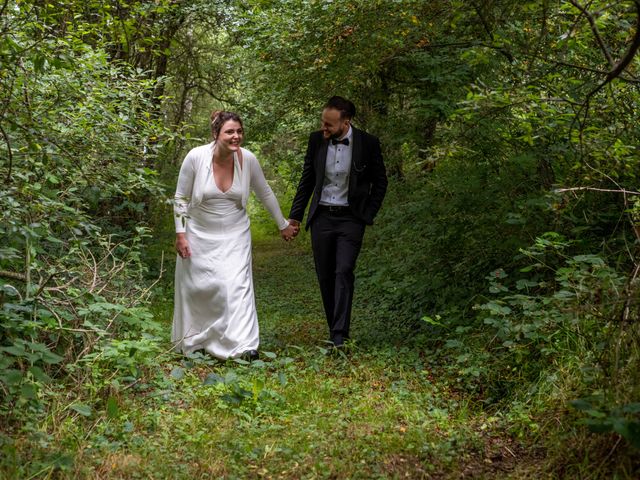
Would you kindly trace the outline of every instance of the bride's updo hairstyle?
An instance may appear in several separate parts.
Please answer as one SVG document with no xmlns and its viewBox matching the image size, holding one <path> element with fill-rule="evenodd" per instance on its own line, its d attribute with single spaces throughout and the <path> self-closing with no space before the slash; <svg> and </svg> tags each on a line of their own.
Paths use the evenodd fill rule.
<svg viewBox="0 0 640 480">
<path fill-rule="evenodd" d="M 243 128 L 243 123 L 240 117 L 236 113 L 227 111 L 220 110 L 216 110 L 211 113 L 210 119 L 211 121 L 211 129 L 212 135 L 214 140 L 217 139 L 222 127 L 227 121 L 232 120 L 238 122 Z"/>
</svg>

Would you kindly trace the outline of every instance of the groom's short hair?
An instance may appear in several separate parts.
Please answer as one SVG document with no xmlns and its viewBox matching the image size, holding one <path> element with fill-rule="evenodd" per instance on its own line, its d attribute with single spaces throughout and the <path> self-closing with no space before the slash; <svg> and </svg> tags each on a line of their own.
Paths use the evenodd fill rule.
<svg viewBox="0 0 640 480">
<path fill-rule="evenodd" d="M 338 110 L 342 119 L 346 118 L 350 120 L 355 116 L 356 112 L 356 108 L 354 104 L 350 101 L 342 97 L 338 96 L 332 96 L 327 102 L 324 107 Z"/>
</svg>

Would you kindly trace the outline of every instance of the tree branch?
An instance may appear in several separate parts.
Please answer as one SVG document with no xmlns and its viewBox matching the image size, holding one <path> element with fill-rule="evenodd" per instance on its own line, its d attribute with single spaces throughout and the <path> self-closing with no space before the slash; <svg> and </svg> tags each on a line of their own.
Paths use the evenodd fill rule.
<svg viewBox="0 0 640 480">
<path fill-rule="evenodd" d="M 5 183 L 7 184 L 11 183 L 12 172 L 13 160 L 13 155 L 10 140 L 4 129 L 3 130 L 2 125 L 0 125 L 0 131 L 7 145 L 8 153 L 8 169 L 6 178 Z"/>
<path fill-rule="evenodd" d="M 610 67 L 614 68 L 615 63 L 597 27 L 595 20 L 592 15 L 588 12 L 586 8 L 581 5 L 575 0 L 570 0 L 570 3 L 580 10 L 587 19 L 590 25 L 595 38 L 607 60 L 610 66 Z"/>
<path fill-rule="evenodd" d="M 634 0 L 634 5 L 635 3 L 637 13 L 636 18 L 636 31 L 633 40 L 624 56 L 614 67 L 609 73 L 607 77 L 607 81 L 610 81 L 617 77 L 631 62 L 640 46 L 640 0 Z"/>
<path fill-rule="evenodd" d="M 474 2 L 471 3 L 477 15 L 481 22 L 486 33 L 491 41 L 494 42 L 495 38 L 487 21 L 480 7 Z M 512 54 L 502 46 L 498 47 L 495 47 L 501 54 L 505 56 L 510 63 L 514 63 L 514 58 Z"/>
<path fill-rule="evenodd" d="M 603 82 L 587 95 L 587 99 L 591 97 L 613 80 L 619 77 L 625 69 L 632 61 L 640 47 L 640 0 L 634 0 L 637 14 L 636 17 L 636 31 L 633 40 L 625 54 L 620 61 L 616 63 L 608 74 Z"/>
<path fill-rule="evenodd" d="M 24 273 L 1 270 L 0 271 L 0 277 L 8 278 L 16 280 L 19 280 L 23 282 L 26 281 L 26 276 Z"/>
<path fill-rule="evenodd" d="M 624 189 L 606 189 L 591 187 L 573 187 L 569 188 L 554 189 L 554 193 L 562 193 L 572 191 L 593 191 L 615 193 L 621 193 L 625 195 L 640 195 L 640 192 L 632 191 Z"/>
<path fill-rule="evenodd" d="M 9 0 L 5 0 L 3 3 L 2 8 L 0 10 L 0 17 L 2 17 L 3 16 L 8 5 Z"/>
<path fill-rule="evenodd" d="M 611 71 L 584 66 L 558 60 L 536 54 L 523 54 L 522 57 L 524 58 L 540 60 L 551 63 L 554 65 L 600 75 L 611 75 Z M 462 42 L 457 42 L 423 45 L 419 47 L 422 50 L 427 50 L 451 48 L 467 48 L 480 47 L 498 50 L 504 48 L 498 45 L 493 45 L 485 42 L 467 41 Z M 633 78 L 618 77 L 620 80 L 632 84 L 640 84 L 640 80 Z M 398 52 L 383 60 L 383 63 L 392 61 L 398 57 Z M 627 65 L 632 60 L 630 59 Z"/>
</svg>

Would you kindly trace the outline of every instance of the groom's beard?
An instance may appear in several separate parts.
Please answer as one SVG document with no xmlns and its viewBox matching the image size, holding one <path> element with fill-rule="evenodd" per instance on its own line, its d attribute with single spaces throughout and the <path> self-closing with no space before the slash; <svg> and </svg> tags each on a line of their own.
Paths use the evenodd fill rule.
<svg viewBox="0 0 640 480">
<path fill-rule="evenodd" d="M 328 140 L 337 140 L 343 136 L 344 135 L 345 135 L 348 130 L 348 128 L 337 132 L 333 134 L 330 134 L 327 138 L 326 136 L 324 137 Z"/>
<path fill-rule="evenodd" d="M 334 138 L 337 138 L 336 135 L 329 132 L 323 131 L 323 138 L 326 140 L 330 140 Z"/>
</svg>

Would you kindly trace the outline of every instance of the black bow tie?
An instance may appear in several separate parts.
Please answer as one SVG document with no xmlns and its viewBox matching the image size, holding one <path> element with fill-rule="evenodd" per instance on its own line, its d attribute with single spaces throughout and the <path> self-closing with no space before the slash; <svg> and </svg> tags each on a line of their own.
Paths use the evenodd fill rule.
<svg viewBox="0 0 640 480">
<path fill-rule="evenodd" d="M 347 138 L 341 139 L 343 140 L 338 140 L 334 138 L 333 137 L 331 141 L 333 145 L 340 144 L 347 146 L 349 145 L 349 139 Z"/>
</svg>

